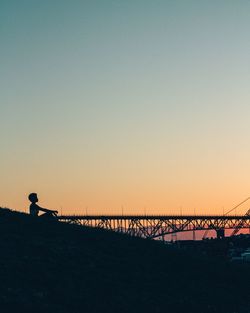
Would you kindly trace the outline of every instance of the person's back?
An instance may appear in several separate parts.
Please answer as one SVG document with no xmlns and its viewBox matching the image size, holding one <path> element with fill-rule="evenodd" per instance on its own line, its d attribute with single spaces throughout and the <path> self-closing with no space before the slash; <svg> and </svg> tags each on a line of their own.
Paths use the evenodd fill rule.
<svg viewBox="0 0 250 313">
<path fill-rule="evenodd" d="M 29 208 L 30 210 L 30 215 L 34 216 L 38 216 L 39 210 L 39 206 L 38 208 L 37 204 L 33 203 L 31 203 Z"/>
</svg>

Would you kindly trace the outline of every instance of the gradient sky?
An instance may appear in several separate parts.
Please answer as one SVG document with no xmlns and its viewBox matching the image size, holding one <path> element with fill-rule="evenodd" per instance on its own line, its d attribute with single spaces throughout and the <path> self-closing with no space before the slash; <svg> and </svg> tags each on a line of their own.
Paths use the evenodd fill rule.
<svg viewBox="0 0 250 313">
<path fill-rule="evenodd" d="M 29 204 L 25 197 L 31 192 L 38 192 L 40 205 L 61 210 L 65 213 L 122 213 L 146 213 L 156 214 L 181 213 L 223 213 L 250 195 L 250 1 L 244 0 L 156 0 L 152 1 L 146 0 L 88 0 L 0 0 L 0 115 L 1 171 L 0 205 L 26 211 Z M 236 213 L 244 213 L 246 206 Z"/>
</svg>

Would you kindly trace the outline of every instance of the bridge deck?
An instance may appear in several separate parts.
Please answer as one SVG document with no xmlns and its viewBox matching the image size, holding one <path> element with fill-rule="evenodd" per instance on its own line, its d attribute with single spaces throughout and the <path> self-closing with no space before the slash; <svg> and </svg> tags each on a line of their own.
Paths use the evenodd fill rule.
<svg viewBox="0 0 250 313">
<path fill-rule="evenodd" d="M 172 219 L 176 220 L 183 219 L 187 220 L 194 219 L 201 220 L 208 219 L 235 220 L 242 220 L 242 219 L 246 220 L 250 219 L 250 216 L 232 215 L 224 216 L 226 215 L 62 215 L 57 217 L 60 219 L 84 219 L 88 220 L 95 219 L 110 219 L 117 220 L 115 219 L 124 220 L 133 219 L 137 219 L 144 220 L 142 219 L 153 220 L 157 219 L 160 220 Z"/>
<path fill-rule="evenodd" d="M 57 218 L 61 221 L 87 226 L 103 228 L 136 236 L 147 238 L 153 238 L 160 237 L 164 238 L 165 235 L 179 232 L 203 230 L 212 230 L 216 231 L 218 237 L 224 237 L 225 229 L 233 229 L 232 235 L 234 235 L 241 229 L 245 228 L 250 228 L 250 216 L 248 215 L 243 216 L 235 215 L 176 215 L 62 215 Z"/>
</svg>

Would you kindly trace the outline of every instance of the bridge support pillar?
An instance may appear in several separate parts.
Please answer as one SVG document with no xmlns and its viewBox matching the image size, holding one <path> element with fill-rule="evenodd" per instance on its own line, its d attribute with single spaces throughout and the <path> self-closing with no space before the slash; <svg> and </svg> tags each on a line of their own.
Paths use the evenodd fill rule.
<svg viewBox="0 0 250 313">
<path fill-rule="evenodd" d="M 225 229 L 223 228 L 219 228 L 221 229 L 216 229 L 216 234 L 218 239 L 223 239 L 225 236 Z"/>
</svg>

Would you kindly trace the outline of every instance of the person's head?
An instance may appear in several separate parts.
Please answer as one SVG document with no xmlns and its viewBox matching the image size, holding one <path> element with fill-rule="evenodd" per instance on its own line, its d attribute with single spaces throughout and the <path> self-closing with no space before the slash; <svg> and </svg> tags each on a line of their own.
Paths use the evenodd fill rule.
<svg viewBox="0 0 250 313">
<path fill-rule="evenodd" d="M 38 198 L 36 193 L 31 193 L 28 197 L 28 199 L 31 201 L 29 202 L 36 203 L 38 202 Z"/>
</svg>

